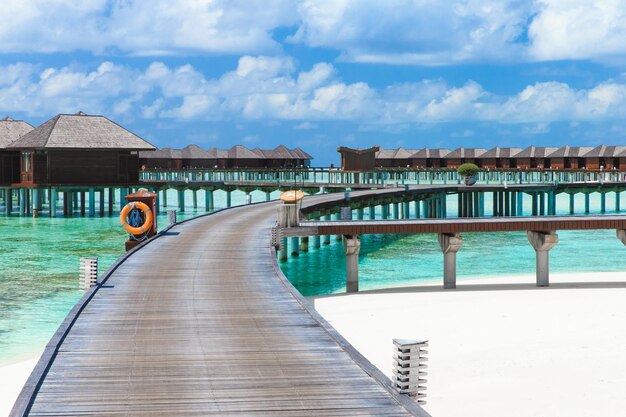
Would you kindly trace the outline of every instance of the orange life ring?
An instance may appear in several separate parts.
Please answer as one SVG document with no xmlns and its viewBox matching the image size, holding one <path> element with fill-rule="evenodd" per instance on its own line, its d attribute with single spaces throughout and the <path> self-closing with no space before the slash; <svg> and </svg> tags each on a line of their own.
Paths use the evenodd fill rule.
<svg viewBox="0 0 626 417">
<path fill-rule="evenodd" d="M 122 210 L 120 213 L 120 222 L 125 231 L 133 235 L 142 235 L 147 233 L 150 229 L 153 223 L 153 215 L 151 210 L 145 203 L 141 202 L 129 202 Z M 144 213 L 145 219 L 144 223 L 138 227 L 134 227 L 128 224 L 128 220 L 127 218 L 132 209 L 139 209 Z"/>
</svg>

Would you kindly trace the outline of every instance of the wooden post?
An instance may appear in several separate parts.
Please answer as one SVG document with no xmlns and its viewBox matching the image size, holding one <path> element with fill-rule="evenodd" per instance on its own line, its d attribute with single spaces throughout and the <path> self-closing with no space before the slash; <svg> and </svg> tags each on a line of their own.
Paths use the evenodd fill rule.
<svg viewBox="0 0 626 417">
<path fill-rule="evenodd" d="M 104 216 L 105 212 L 105 193 L 104 188 L 103 188 L 99 190 L 99 214 L 102 218 Z"/>
<path fill-rule="evenodd" d="M 300 251 L 304 253 L 310 252 L 309 251 L 309 237 L 307 236 L 305 236 L 300 238 Z"/>
<path fill-rule="evenodd" d="M 179 189 L 177 190 L 178 200 L 178 209 L 181 213 L 185 212 L 185 196 L 184 194 L 185 190 L 183 189 Z"/>
<path fill-rule="evenodd" d="M 58 190 L 54 187 L 53 186 L 50 190 L 50 194 L 49 213 L 50 217 L 56 217 L 57 205 Z"/>
<path fill-rule="evenodd" d="M 26 193 L 24 188 L 19 188 L 19 211 L 21 216 L 25 215 L 26 213 Z"/>
<path fill-rule="evenodd" d="M 4 189 L 4 195 L 5 211 L 5 215 L 8 216 L 11 214 L 12 210 L 12 202 L 13 192 L 11 188 L 7 187 L 5 188 Z"/>
<path fill-rule="evenodd" d="M 330 235 L 323 235 L 323 239 L 322 237 L 323 243 L 325 245 L 330 245 Z M 330 215 L 326 215 L 322 217 L 323 222 L 324 221 L 328 221 L 331 219 Z"/>
<path fill-rule="evenodd" d="M 299 243 L 299 238 L 297 237 L 292 237 L 288 240 L 290 240 L 291 256 L 296 257 L 300 256 L 299 255 L 300 246 Z"/>
<path fill-rule="evenodd" d="M 108 214 L 111 215 L 113 214 L 114 200 L 115 192 L 114 194 L 114 189 L 111 187 L 109 187 L 108 190 Z"/>
<path fill-rule="evenodd" d="M 342 220 L 341 219 L 341 213 L 335 213 L 333 216 L 333 220 L 338 221 Z M 341 235 L 336 235 L 335 238 L 336 241 L 342 241 L 343 236 Z"/>
<path fill-rule="evenodd" d="M 37 217 L 39 214 L 40 191 L 38 188 L 34 188 L 31 190 L 32 194 L 32 198 L 30 202 L 31 210 L 33 217 Z"/>
<path fill-rule="evenodd" d="M 606 193 L 602 192 L 600 192 L 600 196 L 601 210 L 600 208 L 601 213 L 605 213 L 606 211 Z"/>
<path fill-rule="evenodd" d="M 89 203 L 88 201 L 89 207 L 88 214 L 91 218 L 95 216 L 95 190 L 92 186 L 92 188 L 89 188 Z M 83 195 L 84 197 L 84 192 Z"/>
</svg>

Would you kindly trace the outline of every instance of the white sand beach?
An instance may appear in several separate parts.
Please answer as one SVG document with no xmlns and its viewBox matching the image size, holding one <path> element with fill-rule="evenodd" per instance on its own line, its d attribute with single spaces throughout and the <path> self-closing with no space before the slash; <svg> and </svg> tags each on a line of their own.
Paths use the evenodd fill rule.
<svg viewBox="0 0 626 417">
<path fill-rule="evenodd" d="M 506 417 L 623 416 L 626 406 L 626 273 L 597 273 L 593 274 L 552 274 L 550 288 L 534 288 L 534 276 L 493 278 L 459 282 L 457 289 L 444 291 L 438 286 L 429 285 L 324 297 L 312 299 L 318 311 L 365 356 L 382 371 L 391 376 L 392 338 L 409 338 L 428 339 L 430 344 L 426 410 L 436 417 L 459 416 Z"/>
<path fill-rule="evenodd" d="M 40 358 L 38 356 L 33 358 L 6 365 L 0 366 L 0 417 L 8 416 L 23 386 Z"/>
</svg>

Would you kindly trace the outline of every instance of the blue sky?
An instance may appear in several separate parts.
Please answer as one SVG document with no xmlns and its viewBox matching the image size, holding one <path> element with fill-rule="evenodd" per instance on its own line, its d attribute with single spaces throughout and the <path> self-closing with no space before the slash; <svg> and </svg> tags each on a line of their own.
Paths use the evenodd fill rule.
<svg viewBox="0 0 626 417">
<path fill-rule="evenodd" d="M 28 0 L 0 8 L 0 113 L 37 125 L 59 113 L 105 114 L 158 146 L 182 147 L 190 143 L 225 148 L 241 143 L 249 147 L 301 146 L 315 157 L 314 165 L 337 163 L 337 145 L 360 147 L 490 147 L 497 146 L 626 144 L 626 3 L 618 0 L 492 0 L 386 0 L 176 0 L 94 0 L 81 2 L 66 0 Z"/>
</svg>

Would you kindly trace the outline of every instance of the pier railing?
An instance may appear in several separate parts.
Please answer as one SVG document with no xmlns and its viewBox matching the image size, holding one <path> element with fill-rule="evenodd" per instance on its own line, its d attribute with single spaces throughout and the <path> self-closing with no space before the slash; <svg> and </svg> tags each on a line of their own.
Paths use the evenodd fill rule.
<svg viewBox="0 0 626 417">
<path fill-rule="evenodd" d="M 319 167 L 308 167 L 306 168 L 278 169 L 198 169 L 176 170 L 144 170 L 140 172 L 140 180 L 147 182 L 161 181 L 166 182 L 244 182 L 257 183 L 261 182 L 292 183 L 349 184 L 368 184 L 375 185 L 396 184 L 459 184 L 462 180 L 455 169 L 441 169 L 419 170 L 400 168 L 360 172 L 351 172 Z M 491 170 L 485 169 L 478 174 L 478 182 L 485 184 L 513 183 L 518 184 L 541 183 L 607 182 L 626 181 L 626 171 L 614 170 L 513 170 Z"/>
</svg>

